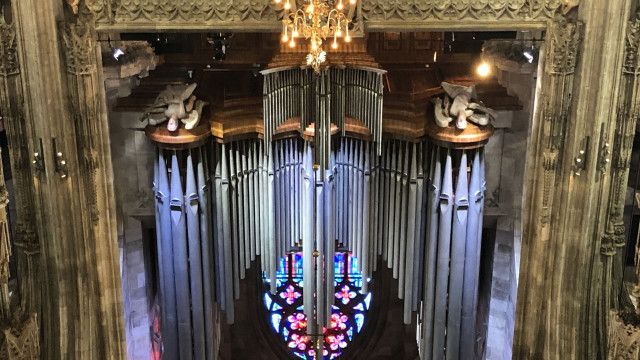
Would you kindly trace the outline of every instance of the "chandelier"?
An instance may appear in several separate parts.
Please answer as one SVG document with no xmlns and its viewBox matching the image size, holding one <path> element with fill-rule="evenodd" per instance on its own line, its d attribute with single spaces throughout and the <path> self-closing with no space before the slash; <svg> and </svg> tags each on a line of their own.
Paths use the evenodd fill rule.
<svg viewBox="0 0 640 360">
<path fill-rule="evenodd" d="M 283 20 L 283 30 L 281 40 L 292 48 L 296 47 L 296 39 L 303 38 L 309 41 L 309 53 L 306 58 L 307 65 L 312 67 L 316 72 L 320 72 L 320 67 L 326 60 L 327 55 L 323 45 L 328 38 L 332 41 L 331 49 L 338 49 L 338 39 L 342 39 L 346 43 L 352 42 L 349 32 L 349 26 L 351 21 L 346 14 L 347 10 L 345 2 L 355 9 L 358 0 L 306 0 L 303 9 L 296 9 L 295 0 L 285 0 L 284 6 L 285 14 Z M 284 0 L 274 0 L 276 4 L 280 4 Z"/>
</svg>

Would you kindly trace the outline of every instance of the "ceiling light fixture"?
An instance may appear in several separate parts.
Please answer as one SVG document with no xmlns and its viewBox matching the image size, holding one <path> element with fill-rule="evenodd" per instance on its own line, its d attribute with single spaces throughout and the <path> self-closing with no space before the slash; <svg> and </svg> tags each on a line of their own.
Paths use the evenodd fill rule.
<svg viewBox="0 0 640 360">
<path fill-rule="evenodd" d="M 307 65 L 312 67 L 316 72 L 320 72 L 320 67 L 326 60 L 326 53 L 323 47 L 324 42 L 332 38 L 331 48 L 335 50 L 339 47 L 338 39 L 342 39 L 346 43 L 351 42 L 350 28 L 351 20 L 347 14 L 354 12 L 348 10 L 344 2 L 348 2 L 350 7 L 354 9 L 357 4 L 358 0 L 306 0 L 303 9 L 297 9 L 293 0 L 273 0 L 277 4 L 284 3 L 285 14 L 283 20 L 283 27 L 281 39 L 283 43 L 287 43 L 293 49 L 296 45 L 296 39 L 303 38 L 309 41 L 309 53 L 306 59 Z"/>
</svg>

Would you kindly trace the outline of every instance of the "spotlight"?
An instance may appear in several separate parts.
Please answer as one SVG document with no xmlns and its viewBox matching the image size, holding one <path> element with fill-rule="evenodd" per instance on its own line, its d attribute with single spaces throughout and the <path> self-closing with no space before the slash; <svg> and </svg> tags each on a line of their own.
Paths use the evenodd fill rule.
<svg viewBox="0 0 640 360">
<path fill-rule="evenodd" d="M 476 73 L 481 77 L 484 78 L 488 77 L 491 73 L 491 66 L 486 62 L 482 62 L 481 65 L 480 63 L 476 69 Z"/>
<path fill-rule="evenodd" d="M 115 60 L 118 61 L 120 60 L 120 56 L 121 57 L 125 54 L 123 50 L 121 48 L 115 47 L 117 48 L 113 48 L 113 53 L 112 55 Z"/>
<path fill-rule="evenodd" d="M 215 33 L 217 34 L 210 35 L 207 39 L 208 43 L 213 46 L 213 59 L 217 61 L 222 61 L 226 58 L 228 41 L 231 38 L 232 34 L 228 33 Z"/>
<path fill-rule="evenodd" d="M 525 51 L 524 50 L 523 55 L 527 60 L 529 63 L 533 63 L 534 57 L 529 51 Z"/>
</svg>

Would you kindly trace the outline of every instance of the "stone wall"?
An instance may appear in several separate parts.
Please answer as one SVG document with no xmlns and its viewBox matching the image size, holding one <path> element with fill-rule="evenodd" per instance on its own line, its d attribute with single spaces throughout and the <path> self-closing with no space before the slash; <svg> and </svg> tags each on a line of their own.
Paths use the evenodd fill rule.
<svg viewBox="0 0 640 360">
<path fill-rule="evenodd" d="M 495 61 L 494 66 L 499 83 L 507 89 L 509 94 L 518 98 L 523 109 L 516 111 L 501 111 L 496 122 L 496 132 L 486 148 L 487 168 L 487 193 L 486 224 L 495 224 L 496 228 L 493 268 L 493 274 L 491 283 L 489 312 L 485 358 L 493 360 L 512 359 L 512 353 L 518 280 L 519 273 L 522 232 L 521 218 L 524 176 L 526 155 L 536 80 L 535 67 L 502 66 Z"/>
<path fill-rule="evenodd" d="M 144 124 L 138 120 L 143 116 L 138 112 L 122 112 L 113 110 L 118 98 L 131 94 L 131 89 L 139 84 L 139 78 L 148 74 L 149 69 L 154 67 L 155 63 L 151 62 L 143 63 L 133 72 L 129 66 L 126 72 L 117 64 L 105 67 L 105 82 L 109 106 L 109 122 L 118 222 L 119 245 L 125 319 L 125 329 L 127 341 L 127 358 L 132 359 L 149 359 L 152 351 L 152 332 L 154 299 L 152 277 L 154 263 L 149 255 L 149 245 L 155 241 L 154 231 L 150 231 L 154 223 L 154 214 L 152 184 L 155 149 L 143 132 Z"/>
</svg>

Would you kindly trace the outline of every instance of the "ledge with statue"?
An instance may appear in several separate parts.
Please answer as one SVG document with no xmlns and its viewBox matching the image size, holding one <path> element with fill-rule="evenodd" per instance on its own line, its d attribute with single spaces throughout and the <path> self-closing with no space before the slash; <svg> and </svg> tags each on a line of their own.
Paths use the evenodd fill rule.
<svg viewBox="0 0 640 360">
<path fill-rule="evenodd" d="M 482 83 L 470 86 L 470 79 L 452 79 L 438 87 L 420 88 L 413 71 L 393 71 L 388 74 L 387 83 L 390 87 L 385 95 L 382 130 L 385 137 L 415 141 L 429 134 L 433 138 L 444 143 L 484 144 L 494 130 L 490 123 L 497 115 L 493 108 L 514 110 L 519 108 L 518 103 L 494 104 L 509 95 L 495 96 L 502 89 L 496 89 L 495 85 Z M 152 141 L 172 147 L 187 146 L 191 144 L 199 145 L 211 135 L 218 142 L 227 142 L 255 138 L 264 139 L 263 98 L 257 97 L 228 99 L 214 107 L 209 107 L 207 102 L 198 99 L 193 95 L 197 84 L 169 86 L 158 97 L 155 103 L 148 109 L 143 120 L 148 122 L 145 132 Z M 294 137 L 313 138 L 313 123 L 302 129 L 299 121 L 292 117 L 278 126 L 273 135 L 274 139 Z M 360 119 L 347 116 L 344 123 L 346 136 L 367 140 L 371 138 L 371 132 Z M 334 122 L 332 129 L 333 136 L 341 130 Z M 491 105 L 484 104 L 482 99 Z M 395 86 L 403 83 L 403 87 Z"/>
</svg>

